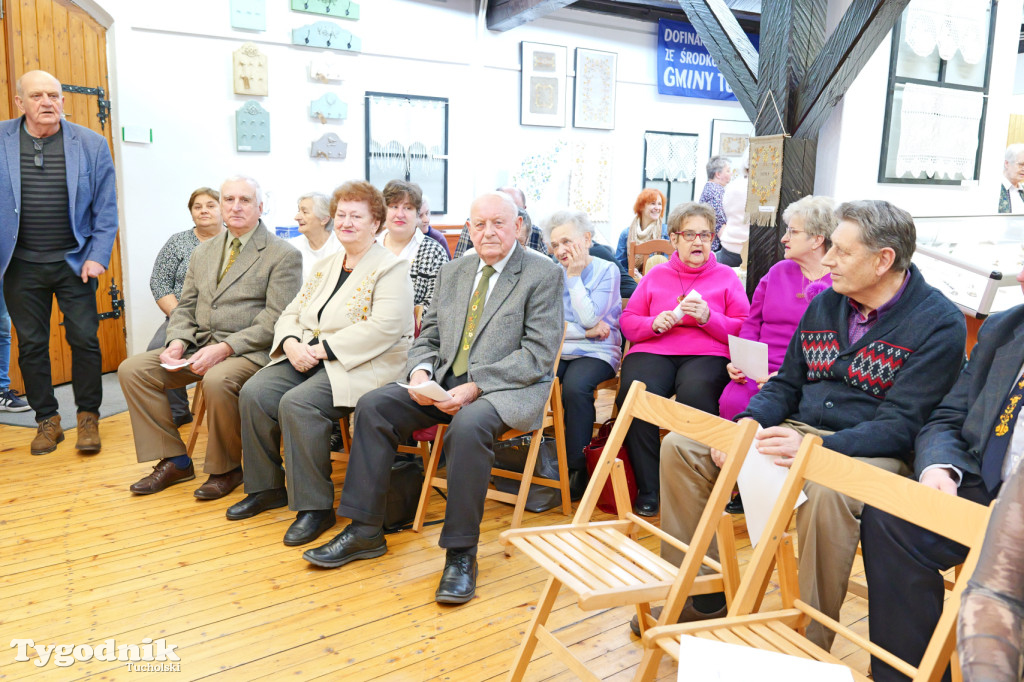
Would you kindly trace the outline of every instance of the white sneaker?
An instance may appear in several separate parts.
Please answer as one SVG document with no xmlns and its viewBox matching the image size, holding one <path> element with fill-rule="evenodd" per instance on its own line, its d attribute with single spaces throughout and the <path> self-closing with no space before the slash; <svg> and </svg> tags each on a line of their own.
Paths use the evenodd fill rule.
<svg viewBox="0 0 1024 682">
<path fill-rule="evenodd" d="M 23 412 L 29 410 L 30 406 L 25 400 L 21 398 L 10 388 L 0 389 L 0 411 L 13 412 Z"/>
</svg>

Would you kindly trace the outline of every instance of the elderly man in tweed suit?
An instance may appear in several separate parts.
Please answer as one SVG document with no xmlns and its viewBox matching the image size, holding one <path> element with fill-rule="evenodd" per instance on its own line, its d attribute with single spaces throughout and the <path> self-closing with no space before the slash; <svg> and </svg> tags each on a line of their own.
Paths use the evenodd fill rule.
<svg viewBox="0 0 1024 682">
<path fill-rule="evenodd" d="M 269 361 L 269 350 L 278 316 L 297 294 L 301 283 L 301 253 L 269 232 L 260 219 L 263 209 L 261 188 L 254 179 L 238 175 L 225 181 L 221 189 L 221 212 L 228 229 L 223 235 L 198 245 L 191 259 L 179 303 L 170 316 L 166 336 L 166 347 L 131 357 L 121 364 L 117 374 L 129 408 L 138 462 L 159 460 L 151 473 L 129 488 L 135 494 L 153 494 L 170 485 L 195 479 L 194 467 L 172 418 L 164 389 L 182 387 L 203 378 L 209 433 L 204 469 L 210 478 L 193 493 L 200 499 L 219 499 L 242 483 L 240 427 L 238 396 L 244 382 Z"/>
<path fill-rule="evenodd" d="M 517 236 L 521 222 L 515 205 L 505 193 L 488 193 L 476 199 L 471 208 L 470 234 L 476 253 L 446 263 L 438 273 L 435 299 L 446 303 L 428 308 L 420 335 L 410 350 L 407 371 L 412 386 L 434 379 L 451 393 L 452 399 L 438 403 L 393 384 L 365 394 L 356 405 L 352 451 L 338 513 L 353 522 L 326 545 L 306 551 L 303 558 L 316 565 L 333 569 L 354 560 L 376 557 L 387 551 L 383 534 L 384 502 L 397 445 L 416 431 L 438 423 L 450 423 L 446 436 L 447 470 L 450 490 L 440 545 L 447 549 L 446 564 L 435 597 L 441 603 L 464 603 L 475 594 L 477 543 L 496 437 L 509 428 L 529 430 L 540 424 L 563 327 L 562 272 L 552 261 L 518 245 Z"/>
</svg>

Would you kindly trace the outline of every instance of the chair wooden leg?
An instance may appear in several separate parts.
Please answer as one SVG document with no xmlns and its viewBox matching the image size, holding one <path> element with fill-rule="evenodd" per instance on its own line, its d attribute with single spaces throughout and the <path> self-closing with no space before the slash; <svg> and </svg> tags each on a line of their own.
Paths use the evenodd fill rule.
<svg viewBox="0 0 1024 682">
<path fill-rule="evenodd" d="M 535 465 L 543 438 L 543 427 L 533 432 L 527 458 L 524 467 L 524 471 L 514 509 L 510 528 L 515 529 L 521 526 L 528 494 L 532 481 Z M 509 542 L 504 549 L 505 555 L 511 557 L 515 547 Z"/>
<path fill-rule="evenodd" d="M 565 442 L 564 410 L 561 400 L 561 392 L 557 391 L 552 393 L 553 428 L 555 435 L 555 441 L 558 464 L 558 471 L 562 504 L 562 512 L 567 516 L 572 515 L 572 505 L 569 484 L 569 472 Z"/>
<path fill-rule="evenodd" d="M 634 682 L 653 682 L 656 678 L 657 671 L 663 654 L 662 650 L 657 644 L 649 648 L 645 648 L 643 657 L 641 662 L 634 677 Z"/>
<path fill-rule="evenodd" d="M 416 532 L 421 532 L 425 521 L 425 515 L 432 489 L 432 481 L 437 472 L 439 460 L 443 445 L 445 428 L 441 424 L 437 429 L 433 447 L 427 460 L 424 464 L 424 481 L 412 528 Z"/>
<path fill-rule="evenodd" d="M 186 454 L 192 457 L 198 437 L 200 428 L 204 421 L 206 414 L 205 397 L 205 393 L 202 388 L 201 380 L 196 386 L 193 402 L 194 418 L 192 426 L 186 446 Z"/>
<path fill-rule="evenodd" d="M 723 513 L 719 521 L 716 537 L 722 571 L 725 599 L 729 606 L 738 589 L 740 577 L 735 542 L 735 532 L 732 515 L 728 513 Z"/>
<path fill-rule="evenodd" d="M 522 680 L 538 641 L 537 634 L 538 628 L 543 627 L 546 623 L 561 586 L 560 582 L 551 576 L 545 586 L 537 605 L 535 614 L 526 632 L 518 650 L 513 665 L 509 670 L 508 682 L 518 682 Z"/>
<path fill-rule="evenodd" d="M 640 629 L 641 637 L 645 631 L 650 627 L 648 618 L 653 619 L 650 609 L 650 604 L 646 602 L 636 604 L 636 609 L 638 621 L 638 625 Z"/>
</svg>

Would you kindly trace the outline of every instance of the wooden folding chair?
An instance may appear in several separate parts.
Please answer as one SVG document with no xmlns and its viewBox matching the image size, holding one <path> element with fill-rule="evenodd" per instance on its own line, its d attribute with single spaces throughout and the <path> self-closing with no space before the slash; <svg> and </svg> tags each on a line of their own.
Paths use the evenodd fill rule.
<svg viewBox="0 0 1024 682">
<path fill-rule="evenodd" d="M 663 239 L 657 239 L 637 244 L 631 241 L 627 245 L 627 268 L 629 275 L 638 280 L 643 274 L 642 270 L 636 270 L 636 256 L 641 257 L 642 262 L 646 263 L 647 258 L 656 253 L 664 254 L 669 257 L 675 250 L 670 241 Z"/>
<path fill-rule="evenodd" d="M 571 502 L 569 488 L 569 473 L 565 448 L 564 415 L 561 401 L 560 380 L 556 377 L 562 344 L 560 344 L 554 363 L 551 385 L 541 425 L 533 431 L 522 431 L 511 429 L 500 436 L 499 440 L 503 441 L 526 435 L 531 435 L 531 443 L 522 473 L 492 467 L 491 475 L 520 481 L 519 491 L 514 494 L 499 491 L 488 487 L 486 498 L 514 505 L 511 528 L 520 528 L 530 485 L 536 484 L 559 489 L 561 493 L 562 511 L 567 517 L 571 512 Z M 435 487 L 448 490 L 447 478 L 436 475 L 447 425 L 439 424 L 425 471 L 425 478 L 413 526 L 414 531 L 420 532 L 424 526 L 426 511 L 432 491 Z M 534 470 L 543 438 L 544 430 L 549 427 L 553 429 L 557 455 L 559 478 L 555 480 L 534 475 Z M 506 555 L 512 551 L 507 547 Z"/>
<path fill-rule="evenodd" d="M 961 498 L 954 497 L 821 446 L 821 439 L 807 434 L 802 443 L 762 537 L 755 550 L 726 617 L 709 621 L 655 627 L 644 633 L 645 654 L 635 680 L 654 680 L 663 650 L 677 660 L 681 636 L 693 636 L 737 644 L 840 665 L 844 662 L 803 637 L 804 628 L 813 620 L 836 632 L 916 682 L 939 680 L 950 660 L 955 642 L 955 626 L 962 589 L 973 572 L 988 522 L 990 509 Z M 971 550 L 943 610 L 920 665 L 916 668 L 805 603 L 792 589 L 782 591 L 782 610 L 751 614 L 759 589 L 770 573 L 770 561 L 792 517 L 794 505 L 806 480 L 817 483 L 967 546 Z M 870 678 L 851 670 L 857 682 L 866 682 Z"/>
<path fill-rule="evenodd" d="M 537 642 L 541 641 L 581 679 L 598 680 L 545 625 L 558 593 L 563 586 L 576 594 L 580 609 L 589 610 L 636 604 L 642 629 L 648 624 L 650 602 L 681 595 L 680 606 L 687 595 L 724 591 L 730 601 L 739 581 L 734 551 L 722 550 L 720 563 L 705 556 L 715 532 L 728 543 L 734 537 L 730 517 L 723 511 L 758 426 L 751 420 L 734 423 L 645 391 L 645 384 L 635 381 L 628 393 L 580 505 L 570 524 L 505 531 L 500 540 L 520 549 L 551 574 L 538 603 L 537 610 L 521 644 L 508 680 L 522 680 Z M 642 419 L 729 453 L 689 546 L 631 511 L 622 463 L 615 458 L 633 419 Z M 686 553 L 687 561 L 678 568 L 635 541 L 640 532 L 652 534 Z M 618 509 L 618 521 L 592 521 L 596 502 L 610 475 Z M 679 612 L 664 608 L 659 622 L 674 622 Z M 716 573 L 697 576 L 701 564 Z"/>
</svg>

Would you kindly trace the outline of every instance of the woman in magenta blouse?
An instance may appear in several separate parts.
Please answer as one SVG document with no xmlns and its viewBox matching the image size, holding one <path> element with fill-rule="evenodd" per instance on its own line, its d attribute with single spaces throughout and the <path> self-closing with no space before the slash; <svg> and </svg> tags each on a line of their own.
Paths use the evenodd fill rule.
<svg viewBox="0 0 1024 682">
<path fill-rule="evenodd" d="M 807 196 L 786 207 L 782 217 L 788 227 L 782 238 L 785 249 L 785 260 L 776 263 L 758 283 L 751 301 L 749 317 L 745 320 L 738 335 L 743 338 L 767 343 L 768 349 L 769 377 L 746 377 L 730 362 L 727 367 L 731 380 L 722 393 L 719 403 L 719 415 L 730 420 L 745 409 L 750 400 L 768 378 L 776 374 L 782 363 L 788 344 L 810 300 L 817 294 L 831 286 L 831 279 L 827 268 L 820 263 L 831 244 L 830 237 L 837 224 L 831 198 L 820 196 Z"/>
<path fill-rule="evenodd" d="M 730 379 L 726 369 L 729 357 L 728 336 L 737 334 L 749 311 L 749 304 L 742 284 L 732 269 L 717 262 L 710 249 L 715 227 L 715 213 L 708 205 L 692 202 L 675 207 L 668 219 L 669 238 L 676 251 L 668 262 L 654 268 L 642 278 L 620 319 L 621 331 L 632 344 L 622 363 L 620 386 L 617 402 L 620 406 L 634 380 L 645 382 L 648 391 L 667 397 L 675 394 L 677 401 L 711 413 L 717 412 L 717 399 Z M 659 431 L 654 425 L 637 420 L 632 423 L 625 440 L 638 485 L 637 514 L 655 516 L 659 505 Z"/>
</svg>

